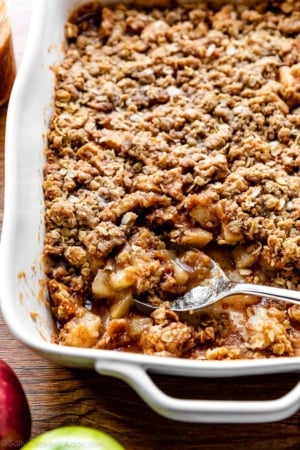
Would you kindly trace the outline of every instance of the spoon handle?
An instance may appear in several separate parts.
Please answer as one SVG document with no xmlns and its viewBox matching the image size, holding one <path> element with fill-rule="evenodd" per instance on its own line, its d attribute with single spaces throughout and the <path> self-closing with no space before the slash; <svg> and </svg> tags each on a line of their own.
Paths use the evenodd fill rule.
<svg viewBox="0 0 300 450">
<path fill-rule="evenodd" d="M 232 287 L 226 296 L 231 295 L 239 294 L 243 294 L 254 295 L 262 297 L 266 297 L 287 302 L 296 304 L 300 304 L 300 291 L 293 290 L 282 288 L 263 285 L 258 285 L 247 283 L 235 283 Z"/>
</svg>

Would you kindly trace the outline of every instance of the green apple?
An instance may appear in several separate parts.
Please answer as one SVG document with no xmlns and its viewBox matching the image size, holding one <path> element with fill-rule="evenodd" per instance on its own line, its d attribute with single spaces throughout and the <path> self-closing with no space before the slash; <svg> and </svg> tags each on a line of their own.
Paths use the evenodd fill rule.
<svg viewBox="0 0 300 450">
<path fill-rule="evenodd" d="M 70 425 L 71 426 L 63 426 L 46 432 L 35 437 L 24 445 L 21 450 L 86 450 L 84 449 L 93 450 L 125 450 L 123 446 L 108 434 L 102 431 L 90 427 Z"/>
</svg>

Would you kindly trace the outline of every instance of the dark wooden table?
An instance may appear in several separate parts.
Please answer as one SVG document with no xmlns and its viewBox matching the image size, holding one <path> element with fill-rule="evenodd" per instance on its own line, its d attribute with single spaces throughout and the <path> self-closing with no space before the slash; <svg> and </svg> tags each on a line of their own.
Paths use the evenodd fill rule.
<svg viewBox="0 0 300 450">
<path fill-rule="evenodd" d="M 182 423 L 162 418 L 147 407 L 132 389 L 121 381 L 107 377 L 102 377 L 91 371 L 69 369 L 58 367 L 36 355 L 20 343 L 16 341 L 0 317 L 0 357 L 10 364 L 20 378 L 29 401 L 32 414 L 32 436 L 61 425 L 74 424 L 96 427 L 109 433 L 119 440 L 127 450 L 157 450 L 226 449 L 257 450 L 270 449 L 275 450 L 286 449 L 295 450 L 300 449 L 300 411 L 292 417 L 278 423 L 236 425 L 222 424 L 213 425 Z M 200 380 L 162 376 L 155 376 L 155 381 L 168 394 L 187 398 L 236 399 L 258 399 L 277 398 L 292 388 L 299 380 L 299 374 L 286 374 L 235 379 Z M 16 59 L 19 65 L 21 59 L 28 28 L 31 0 L 10 0 L 9 4 L 15 44 Z M 6 108 L 1 108 L 0 113 L 0 213 L 1 224 L 3 214 L 4 140 Z"/>
</svg>

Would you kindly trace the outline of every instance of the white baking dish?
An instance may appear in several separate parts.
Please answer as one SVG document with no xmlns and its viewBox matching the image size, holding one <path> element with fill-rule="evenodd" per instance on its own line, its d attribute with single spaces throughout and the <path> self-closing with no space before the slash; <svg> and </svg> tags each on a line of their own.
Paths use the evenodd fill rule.
<svg viewBox="0 0 300 450">
<path fill-rule="evenodd" d="M 299 371 L 300 357 L 248 361 L 200 361 L 148 356 L 139 354 L 129 354 L 113 351 L 73 348 L 51 344 L 52 321 L 47 305 L 46 294 L 43 284 L 44 277 L 40 259 L 44 235 L 42 177 L 44 138 L 51 109 L 54 78 L 49 66 L 61 58 L 64 24 L 71 10 L 85 2 L 81 0 L 34 0 L 32 23 L 24 58 L 12 94 L 7 118 L 6 149 L 5 213 L 1 247 L 1 304 L 4 317 L 11 330 L 20 341 L 42 356 L 59 364 L 74 367 L 93 368 L 100 374 L 115 376 L 127 382 L 157 413 L 175 420 L 197 422 L 259 422 L 280 420 L 294 414 L 300 406 L 300 383 L 284 396 L 276 400 L 262 401 L 228 401 L 188 400 L 172 398 L 163 393 L 153 382 L 149 375 L 150 372 L 197 377 L 224 377 Z"/>
</svg>

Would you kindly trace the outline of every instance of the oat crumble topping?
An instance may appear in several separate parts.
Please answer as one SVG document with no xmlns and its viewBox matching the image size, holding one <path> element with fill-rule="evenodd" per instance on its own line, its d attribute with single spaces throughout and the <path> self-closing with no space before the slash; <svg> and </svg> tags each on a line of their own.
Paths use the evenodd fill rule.
<svg viewBox="0 0 300 450">
<path fill-rule="evenodd" d="M 214 257 L 233 279 L 300 289 L 300 24 L 300 1 L 258 1 L 256 6 L 228 5 L 214 9 L 201 0 L 196 4 L 153 7 L 122 5 L 101 7 L 96 2 L 71 17 L 65 26 L 65 59 L 53 69 L 56 77 L 54 110 L 49 126 L 44 179 L 46 233 L 44 255 L 51 309 L 57 324 L 56 342 L 63 345 L 132 351 L 164 356 L 201 359 L 265 358 L 300 355 L 300 306 L 283 304 L 264 298 L 236 296 L 207 309 L 191 321 L 183 320 L 169 309 L 172 299 L 207 277 L 210 269 L 208 255 Z M 133 304 L 134 297 L 145 299 L 158 307 L 150 316 L 143 315 Z"/>
</svg>

